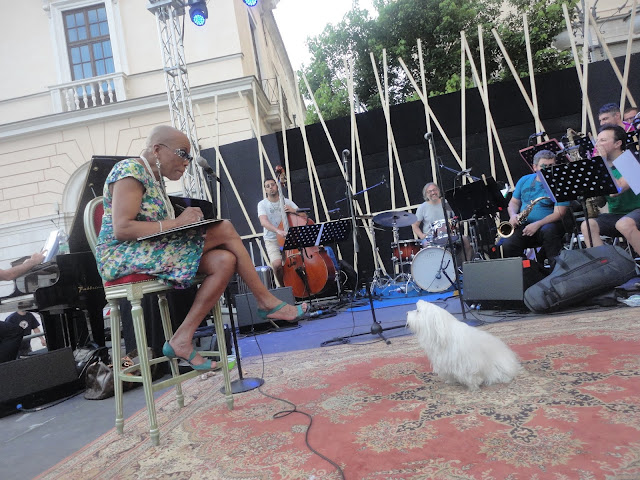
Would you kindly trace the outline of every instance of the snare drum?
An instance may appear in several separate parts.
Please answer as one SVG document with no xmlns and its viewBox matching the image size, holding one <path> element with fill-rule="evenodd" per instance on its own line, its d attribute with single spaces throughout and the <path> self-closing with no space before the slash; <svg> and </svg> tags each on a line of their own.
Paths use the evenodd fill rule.
<svg viewBox="0 0 640 480">
<path fill-rule="evenodd" d="M 440 246 L 444 246 L 448 244 L 447 228 L 444 220 L 439 220 L 432 223 L 431 227 L 432 235 L 431 242 L 436 245 Z M 458 242 L 460 238 L 458 232 L 457 226 L 457 222 L 453 219 L 449 220 L 449 225 L 451 232 L 451 238 L 452 242 Z"/>
<path fill-rule="evenodd" d="M 455 268 L 452 255 L 445 248 L 432 246 L 423 249 L 415 256 L 411 265 L 411 274 L 414 282 L 422 289 L 428 292 L 441 292 L 447 290 L 452 284 L 455 278 Z"/>
<path fill-rule="evenodd" d="M 421 249 L 420 240 L 403 240 L 396 243 L 391 244 L 393 254 L 392 259 L 393 262 L 399 262 L 402 258 L 402 262 L 410 263 Z"/>
</svg>

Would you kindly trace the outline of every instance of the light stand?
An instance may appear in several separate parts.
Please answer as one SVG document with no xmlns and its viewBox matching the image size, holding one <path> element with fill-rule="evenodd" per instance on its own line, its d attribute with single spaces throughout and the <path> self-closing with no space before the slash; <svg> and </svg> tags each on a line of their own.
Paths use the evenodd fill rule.
<svg viewBox="0 0 640 480">
<path fill-rule="evenodd" d="M 466 316 L 465 307 L 458 268 L 454 245 L 453 245 L 451 228 L 450 226 L 448 213 L 446 209 L 444 196 L 442 192 L 444 192 L 443 186 L 442 175 L 441 171 L 444 166 L 441 162 L 436 152 L 436 148 L 432 132 L 427 132 L 424 137 L 431 145 L 434 157 L 437 159 L 436 180 L 442 196 L 441 204 L 444 216 L 448 239 L 448 243 L 449 251 L 451 252 L 454 265 L 455 279 L 455 283 L 447 276 L 446 272 L 442 267 L 442 260 L 441 263 L 440 270 L 454 284 L 459 296 L 463 319 L 466 320 Z"/>
</svg>

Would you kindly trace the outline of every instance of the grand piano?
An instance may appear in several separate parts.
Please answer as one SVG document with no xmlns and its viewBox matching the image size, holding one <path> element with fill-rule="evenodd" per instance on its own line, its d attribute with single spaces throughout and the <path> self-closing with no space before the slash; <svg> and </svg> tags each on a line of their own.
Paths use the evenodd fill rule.
<svg viewBox="0 0 640 480">
<path fill-rule="evenodd" d="M 14 293 L 0 299 L 0 312 L 12 312 L 19 309 L 39 312 L 42 316 L 48 349 L 53 350 L 66 347 L 74 349 L 93 343 L 99 346 L 105 346 L 105 333 L 103 311 L 106 303 L 102 281 L 97 269 L 96 261 L 85 236 L 83 220 L 84 210 L 89 200 L 102 195 L 105 180 L 115 163 L 129 157 L 113 156 L 93 156 L 87 174 L 69 235 L 69 254 L 56 255 L 51 261 L 35 267 L 28 273 L 14 281 Z M 177 290 L 169 293 L 168 297 L 174 329 L 182 322 L 194 299 L 196 288 Z M 159 350 L 164 342 L 161 329 L 155 327 L 159 324 L 159 312 L 153 297 L 143 300 L 149 345 Z M 206 218 L 214 218 L 216 214 L 213 204 L 204 200 L 176 197 L 171 197 L 172 204 L 183 206 L 199 206 Z M 121 304 L 123 333 L 127 351 L 133 350 L 135 345 L 128 301 L 127 305 Z"/>
<path fill-rule="evenodd" d="M 14 290 L 10 295 L 0 298 L 0 312 L 12 312 L 19 309 L 38 312 L 42 318 L 48 349 L 53 350 L 68 347 L 73 349 L 93 343 L 99 346 L 105 346 L 105 333 L 103 311 L 106 303 L 102 281 L 97 269 L 95 258 L 86 239 L 83 222 L 84 208 L 91 199 L 102 194 L 104 182 L 113 165 L 125 157 L 109 156 L 93 156 L 87 174 L 69 235 L 69 253 L 57 255 L 49 261 L 37 266 L 14 281 Z M 20 263 L 25 259 L 20 259 L 13 263 Z"/>
</svg>

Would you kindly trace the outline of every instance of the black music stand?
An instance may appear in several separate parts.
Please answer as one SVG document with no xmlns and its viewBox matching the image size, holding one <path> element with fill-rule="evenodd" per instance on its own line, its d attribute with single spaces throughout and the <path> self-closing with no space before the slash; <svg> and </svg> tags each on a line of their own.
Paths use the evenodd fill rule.
<svg viewBox="0 0 640 480">
<path fill-rule="evenodd" d="M 590 159 L 576 161 L 564 164 L 555 165 L 541 170 L 537 173 L 550 199 L 555 203 L 576 200 L 580 200 L 587 225 L 589 243 L 593 246 L 591 231 L 588 220 L 588 212 L 586 206 L 586 199 L 594 197 L 619 193 L 617 185 L 611 174 L 610 168 L 605 160 L 601 157 L 594 157 Z"/>
<path fill-rule="evenodd" d="M 445 198 L 456 215 L 463 221 L 488 216 L 492 216 L 498 212 L 506 210 L 508 203 L 502 194 L 496 181 L 491 177 L 486 177 L 482 180 L 478 181 L 449 190 L 445 192 Z"/>
<path fill-rule="evenodd" d="M 545 150 L 549 150 L 557 154 L 562 152 L 563 148 L 558 141 L 554 137 L 552 139 L 523 149 L 519 150 L 521 157 L 533 172 L 533 158 L 538 151 Z"/>
</svg>

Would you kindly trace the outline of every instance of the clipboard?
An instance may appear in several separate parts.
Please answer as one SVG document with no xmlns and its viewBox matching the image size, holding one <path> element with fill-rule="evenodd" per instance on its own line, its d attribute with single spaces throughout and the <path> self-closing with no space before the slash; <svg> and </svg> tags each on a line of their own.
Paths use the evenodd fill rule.
<svg viewBox="0 0 640 480">
<path fill-rule="evenodd" d="M 209 225 L 217 223 L 223 221 L 223 219 L 206 219 L 200 221 L 185 225 L 165 230 L 158 232 L 154 234 L 148 235 L 142 237 L 138 237 L 137 240 L 140 241 L 150 239 L 160 238 L 166 235 L 171 233 L 178 232 L 191 229 L 196 227 Z"/>
</svg>

